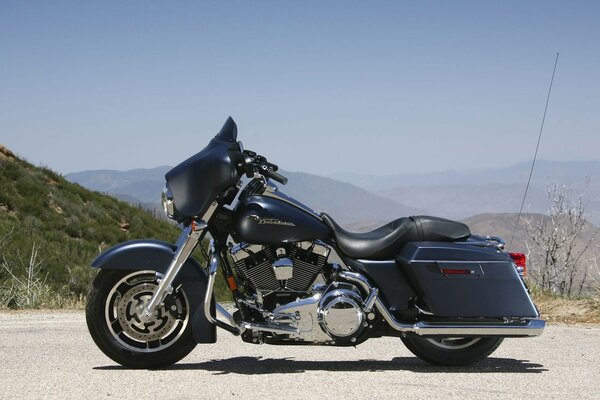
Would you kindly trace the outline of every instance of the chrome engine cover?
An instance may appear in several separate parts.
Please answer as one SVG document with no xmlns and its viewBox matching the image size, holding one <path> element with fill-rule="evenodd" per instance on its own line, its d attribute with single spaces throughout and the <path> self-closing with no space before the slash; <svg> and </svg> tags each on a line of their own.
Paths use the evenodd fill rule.
<svg viewBox="0 0 600 400">
<path fill-rule="evenodd" d="M 350 284 L 337 282 L 333 282 L 324 290 L 313 290 L 313 296 L 297 300 L 276 308 L 273 312 L 269 322 L 280 324 L 288 324 L 299 329 L 298 335 L 290 335 L 290 339 L 296 341 L 304 341 L 314 343 L 326 343 L 333 344 L 341 342 L 354 343 L 366 325 L 366 318 L 363 308 L 363 300 L 357 288 Z"/>
<path fill-rule="evenodd" d="M 360 295 L 355 288 L 350 285 L 343 285 L 344 287 L 335 288 L 325 293 L 319 304 L 318 315 L 318 320 L 319 324 L 325 332 L 334 339 L 343 339 L 356 337 L 362 329 L 365 318 L 365 314 L 363 310 L 363 301 Z"/>
</svg>

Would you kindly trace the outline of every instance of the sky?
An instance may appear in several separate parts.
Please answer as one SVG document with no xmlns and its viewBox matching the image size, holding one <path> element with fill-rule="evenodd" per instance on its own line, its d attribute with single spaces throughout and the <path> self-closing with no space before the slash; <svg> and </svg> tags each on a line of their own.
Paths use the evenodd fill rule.
<svg viewBox="0 0 600 400">
<path fill-rule="evenodd" d="M 538 158 L 553 160 L 600 160 L 600 2 L 490 1 L 225 1 L 145 1 L 49 2 L 0 0 L 0 143 L 35 164 L 45 165 L 63 174 L 90 169 L 127 169 L 174 165 L 202 149 L 231 114 L 238 125 L 238 139 L 284 169 L 326 175 L 342 171 L 382 175 L 398 173 L 497 168 L 532 159 L 556 53 L 560 56 Z"/>
</svg>

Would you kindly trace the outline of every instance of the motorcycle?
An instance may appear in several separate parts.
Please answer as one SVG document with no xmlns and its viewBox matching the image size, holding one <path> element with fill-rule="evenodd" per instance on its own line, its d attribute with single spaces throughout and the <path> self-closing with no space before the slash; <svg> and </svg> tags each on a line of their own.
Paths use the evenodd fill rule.
<svg viewBox="0 0 600 400">
<path fill-rule="evenodd" d="M 546 327 L 531 299 L 523 277 L 526 262 L 524 254 L 506 252 L 501 238 L 474 235 L 464 223 L 428 216 L 402 217 L 368 233 L 355 233 L 345 230 L 326 213 L 318 214 L 300 202 L 282 193 L 273 181 L 286 185 L 287 180 L 266 157 L 245 149 L 237 139 L 237 127 L 231 116 L 205 149 L 168 171 L 162 198 L 165 214 L 183 227 L 176 245 L 154 240 L 135 240 L 117 245 L 98 256 L 91 265 L 100 270 L 92 284 L 87 300 L 86 319 L 90 334 L 99 348 L 113 361 L 130 368 L 160 368 L 179 362 L 199 344 L 215 343 L 217 327 L 253 344 L 355 346 L 371 338 L 397 336 L 412 353 L 429 363 L 448 366 L 472 364 L 489 356 L 505 338 L 539 336 Z M 215 301 L 214 284 L 219 270 L 232 294 L 233 307 L 226 308 Z M 192 254 L 196 249 L 207 259 L 204 268 Z M 207 250 L 202 243 L 208 233 L 211 239 Z"/>
</svg>

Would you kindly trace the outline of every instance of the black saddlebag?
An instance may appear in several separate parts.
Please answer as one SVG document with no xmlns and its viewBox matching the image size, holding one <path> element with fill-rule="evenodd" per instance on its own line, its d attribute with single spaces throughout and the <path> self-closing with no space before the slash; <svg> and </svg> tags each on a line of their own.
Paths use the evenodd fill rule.
<svg viewBox="0 0 600 400">
<path fill-rule="evenodd" d="M 508 255 L 492 247 L 484 247 L 462 243 L 424 242 L 412 242 L 406 244 L 396 258 L 396 262 L 403 270 L 418 294 L 433 314 L 440 317 L 537 317 L 538 313 L 529 296 L 528 292 Z"/>
</svg>

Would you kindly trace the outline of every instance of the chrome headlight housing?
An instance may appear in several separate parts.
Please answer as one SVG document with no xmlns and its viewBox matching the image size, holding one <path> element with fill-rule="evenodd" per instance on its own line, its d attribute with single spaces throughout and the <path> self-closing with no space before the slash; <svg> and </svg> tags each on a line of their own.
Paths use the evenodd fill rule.
<svg viewBox="0 0 600 400">
<path fill-rule="evenodd" d="M 174 218 L 175 210 L 174 206 L 173 195 L 167 183 L 165 186 L 162 192 L 161 196 L 163 209 L 168 218 L 172 219 Z"/>
</svg>

